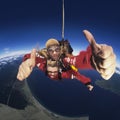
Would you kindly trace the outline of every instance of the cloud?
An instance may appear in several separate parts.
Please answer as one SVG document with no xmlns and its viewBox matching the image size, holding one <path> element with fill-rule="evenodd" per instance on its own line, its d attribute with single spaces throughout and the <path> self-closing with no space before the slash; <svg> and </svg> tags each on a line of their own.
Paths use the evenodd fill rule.
<svg viewBox="0 0 120 120">
<path fill-rule="evenodd" d="M 8 51 L 7 53 L 7 50 L 9 50 L 7 47 L 6 49 L 6 53 L 0 55 L 0 59 L 7 57 L 14 56 L 16 56 L 28 53 L 31 52 L 29 50 L 25 50 L 13 51 Z"/>
<path fill-rule="evenodd" d="M 5 48 L 2 50 L 7 51 L 11 48 Z"/>
<path fill-rule="evenodd" d="M 116 67 L 115 73 L 116 72 L 118 74 L 120 74 L 120 67 Z"/>
<path fill-rule="evenodd" d="M 19 57 L 23 57 L 23 55 L 30 52 L 31 51 L 21 50 L 19 51 L 14 51 L 7 53 L 4 54 L 0 56 L 0 68 L 1 70 L 2 66 L 6 65 L 8 63 L 12 63 L 15 59 L 16 61 Z"/>
<path fill-rule="evenodd" d="M 3 50 L 5 54 L 9 53 L 10 52 L 10 48 L 4 48 Z"/>
</svg>

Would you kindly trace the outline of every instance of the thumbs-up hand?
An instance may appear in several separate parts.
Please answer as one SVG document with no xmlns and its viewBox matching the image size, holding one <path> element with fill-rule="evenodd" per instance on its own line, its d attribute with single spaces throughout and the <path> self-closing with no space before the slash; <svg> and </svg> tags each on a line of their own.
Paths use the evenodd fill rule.
<svg viewBox="0 0 120 120">
<path fill-rule="evenodd" d="M 21 81 L 22 81 L 28 77 L 31 73 L 34 67 L 35 67 L 36 55 L 36 51 L 34 48 L 31 53 L 30 58 L 23 62 L 21 64 L 19 67 L 18 74 L 17 75 L 17 79 Z"/>
<path fill-rule="evenodd" d="M 90 44 L 92 49 L 92 62 L 94 67 L 101 75 L 105 80 L 107 80 L 111 78 L 115 71 L 116 63 L 116 56 L 114 52 L 113 53 L 113 49 L 112 47 L 105 44 L 97 44 L 93 36 L 89 31 L 85 30 L 83 32 L 86 38 Z"/>
</svg>

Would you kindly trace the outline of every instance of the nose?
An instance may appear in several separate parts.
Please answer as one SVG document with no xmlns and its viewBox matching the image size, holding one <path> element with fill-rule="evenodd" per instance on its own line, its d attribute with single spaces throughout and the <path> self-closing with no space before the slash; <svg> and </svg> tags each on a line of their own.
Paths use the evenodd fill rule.
<svg viewBox="0 0 120 120">
<path fill-rule="evenodd" d="M 53 54 L 56 54 L 56 51 L 53 51 Z"/>
<path fill-rule="evenodd" d="M 54 75 L 54 72 L 52 72 L 51 75 Z"/>
</svg>

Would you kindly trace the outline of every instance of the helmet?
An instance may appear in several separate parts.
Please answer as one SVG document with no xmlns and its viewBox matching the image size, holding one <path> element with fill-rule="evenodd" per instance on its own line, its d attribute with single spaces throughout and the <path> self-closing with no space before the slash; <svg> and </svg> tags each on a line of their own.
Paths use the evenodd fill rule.
<svg viewBox="0 0 120 120">
<path fill-rule="evenodd" d="M 55 39 L 52 38 L 50 39 L 46 42 L 46 48 L 49 48 L 50 46 L 57 45 L 59 46 L 60 44 L 58 43 L 60 42 Z"/>
</svg>

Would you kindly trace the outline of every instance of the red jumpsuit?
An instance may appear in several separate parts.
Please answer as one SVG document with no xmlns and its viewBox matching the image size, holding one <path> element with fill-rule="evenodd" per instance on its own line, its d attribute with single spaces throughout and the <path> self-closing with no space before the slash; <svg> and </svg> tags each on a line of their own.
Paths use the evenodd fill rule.
<svg viewBox="0 0 120 120">
<path fill-rule="evenodd" d="M 92 54 L 91 47 L 88 47 L 86 51 L 82 51 L 78 54 L 80 55 L 70 57 L 69 59 L 69 57 L 65 57 L 63 60 L 64 64 L 67 65 L 73 65 L 77 68 L 82 69 L 93 69 L 92 65 L 91 64 L 91 58 Z M 80 81 L 84 84 L 86 85 L 90 84 L 91 80 L 89 78 L 82 75 L 78 72 L 75 72 L 75 71 L 71 69 L 72 70 L 65 71 L 67 72 L 62 72 L 61 74 L 61 78 L 67 78 L 71 79 L 73 75 L 73 78 L 75 78 Z M 44 58 L 40 56 L 38 55 L 40 54 L 36 54 L 36 66 L 41 70 L 45 72 L 46 70 L 46 58 Z M 30 54 L 26 54 L 24 57 L 23 61 L 24 61 L 29 58 L 30 58 Z M 57 75 L 56 80 L 59 79 Z"/>
<path fill-rule="evenodd" d="M 77 68 L 82 69 L 93 69 L 92 62 L 91 63 L 92 51 L 90 46 L 89 46 L 86 51 L 82 51 L 78 54 L 80 55 L 70 57 L 69 59 L 69 57 L 65 57 L 63 61 L 64 61 L 65 64 L 69 64 L 73 65 Z"/>
<path fill-rule="evenodd" d="M 81 75 L 77 70 L 77 72 L 73 70 L 69 70 L 65 72 L 62 72 L 62 78 L 73 79 L 74 79 L 74 78 L 78 80 L 84 84 L 86 85 L 91 84 L 91 82 L 90 78 L 86 77 L 87 76 Z"/>
</svg>

